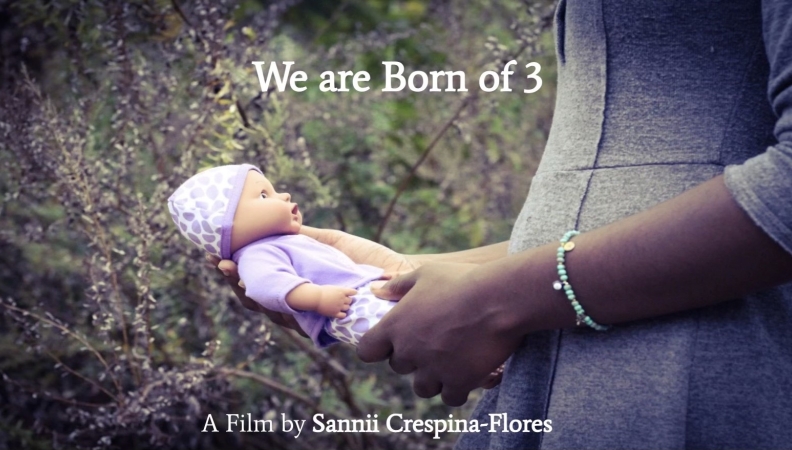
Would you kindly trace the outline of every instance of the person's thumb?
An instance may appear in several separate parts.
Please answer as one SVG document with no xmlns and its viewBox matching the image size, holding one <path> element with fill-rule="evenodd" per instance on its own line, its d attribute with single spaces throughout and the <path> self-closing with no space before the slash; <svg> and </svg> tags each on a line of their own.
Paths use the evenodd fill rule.
<svg viewBox="0 0 792 450">
<path fill-rule="evenodd" d="M 239 276 L 236 264 L 231 260 L 223 260 L 218 263 L 217 267 L 223 274 L 227 278 L 234 284 L 233 282 L 238 280 Z"/>
<path fill-rule="evenodd" d="M 415 284 L 417 280 L 417 271 L 412 271 L 412 272 L 392 278 L 388 281 L 378 281 L 372 282 L 370 286 L 371 292 L 375 294 L 376 297 L 387 300 L 400 300 Z"/>
</svg>

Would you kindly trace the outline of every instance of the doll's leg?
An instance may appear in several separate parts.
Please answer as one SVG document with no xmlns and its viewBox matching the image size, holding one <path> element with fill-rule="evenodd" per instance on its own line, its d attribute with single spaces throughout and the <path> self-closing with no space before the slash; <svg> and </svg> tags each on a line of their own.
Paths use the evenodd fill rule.
<svg viewBox="0 0 792 450">
<path fill-rule="evenodd" d="M 379 299 L 371 292 L 368 284 L 361 287 L 357 288 L 358 294 L 354 296 L 346 317 L 342 319 L 329 319 L 325 327 L 326 332 L 340 341 L 352 344 L 356 346 L 363 334 L 376 325 L 383 316 L 395 306 L 396 302 Z"/>
</svg>

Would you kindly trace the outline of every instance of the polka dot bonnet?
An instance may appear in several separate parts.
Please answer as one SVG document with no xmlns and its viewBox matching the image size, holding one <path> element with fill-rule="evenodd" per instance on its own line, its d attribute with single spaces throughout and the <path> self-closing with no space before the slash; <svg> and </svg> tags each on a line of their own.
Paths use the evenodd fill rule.
<svg viewBox="0 0 792 450">
<path fill-rule="evenodd" d="M 235 212 L 247 174 L 249 170 L 261 171 L 254 166 L 247 164 L 221 166 L 202 171 L 189 179 L 178 188 L 168 200 L 168 207 L 172 218 L 182 234 L 205 251 L 223 259 L 231 259 L 231 233 Z"/>
</svg>

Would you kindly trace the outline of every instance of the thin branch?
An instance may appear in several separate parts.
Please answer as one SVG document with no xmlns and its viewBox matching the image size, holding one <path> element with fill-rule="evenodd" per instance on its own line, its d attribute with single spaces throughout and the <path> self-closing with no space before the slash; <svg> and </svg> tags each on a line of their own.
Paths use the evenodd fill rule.
<svg viewBox="0 0 792 450">
<path fill-rule="evenodd" d="M 47 355 L 55 361 L 62 368 L 73 375 L 79 378 L 92 385 L 98 389 L 103 392 L 115 401 L 118 402 L 119 400 L 116 396 L 102 386 L 94 380 L 90 379 L 76 371 L 66 364 L 61 361 L 56 355 L 49 351 L 45 351 Z"/>
<path fill-rule="evenodd" d="M 69 160 L 63 161 L 63 166 L 68 167 L 75 176 L 75 184 L 79 184 L 81 191 L 74 193 L 83 198 L 79 199 L 85 204 L 84 211 L 91 210 L 90 222 L 93 227 L 94 235 L 87 229 L 82 230 L 88 238 L 97 243 L 107 262 L 107 267 L 112 267 L 113 263 L 112 253 L 104 229 L 97 215 L 98 210 L 91 195 L 91 190 L 86 180 L 83 172 L 79 169 L 82 165 L 82 150 L 76 156 L 65 147 L 65 140 L 55 127 L 46 127 L 51 139 L 61 152 Z M 112 271 L 109 276 L 113 289 L 114 305 L 120 321 L 123 340 L 123 351 L 128 359 L 132 364 L 128 338 L 126 330 L 127 324 L 124 312 L 123 301 L 120 294 L 120 289 L 116 272 Z M 36 98 L 38 105 L 44 109 L 49 117 L 55 117 L 55 109 L 49 100 L 44 98 L 40 90 L 25 72 L 26 85 Z M 117 381 L 113 375 L 113 380 L 119 391 L 121 390 Z"/>
<path fill-rule="evenodd" d="M 341 398 L 347 405 L 354 417 L 362 416 L 362 411 L 358 405 L 348 385 L 347 380 L 349 373 L 337 360 L 325 352 L 317 350 L 314 346 L 309 344 L 309 341 L 299 336 L 294 332 L 290 330 L 284 330 L 285 334 L 289 337 L 291 341 L 311 356 L 313 361 L 317 362 L 324 373 L 329 373 L 329 378 L 330 382 Z"/>
<path fill-rule="evenodd" d="M 248 119 L 248 117 L 245 110 L 242 105 L 238 98 L 235 101 L 236 108 L 241 118 L 245 128 L 250 128 L 250 123 Z"/>
<path fill-rule="evenodd" d="M 188 26 L 193 27 L 192 23 L 191 22 L 187 17 L 177 0 L 171 0 L 172 5 L 177 13 L 181 18 Z"/>
<path fill-rule="evenodd" d="M 298 401 L 317 412 L 336 419 L 348 418 L 335 413 L 323 410 L 318 404 L 309 398 L 271 379 L 255 373 L 238 369 L 226 368 L 216 368 L 217 372 L 224 375 L 236 376 L 236 377 L 249 379 L 257 382 L 271 389 Z"/>
<path fill-rule="evenodd" d="M 39 395 L 58 401 L 75 406 L 78 406 L 94 408 L 107 407 L 107 404 L 99 404 L 68 399 L 57 394 L 44 390 L 37 390 L 23 384 L 9 377 L 5 377 L 4 381 L 13 385 L 32 394 Z"/>
<path fill-rule="evenodd" d="M 95 355 L 95 356 L 104 367 L 107 373 L 109 373 L 118 391 L 121 392 L 121 387 L 105 359 L 101 355 L 87 340 L 75 332 L 64 326 L 54 321 L 34 313 L 9 304 L 5 302 L 0 302 L 2 306 L 25 316 L 29 315 L 39 321 L 47 324 L 60 330 L 65 334 L 70 336 L 85 346 L 85 348 Z"/>
<path fill-rule="evenodd" d="M 294 331 L 283 329 L 283 333 L 287 335 L 289 339 L 303 351 L 307 353 L 316 361 L 327 368 L 343 377 L 349 376 L 349 373 L 338 361 L 331 357 L 325 352 L 318 350 L 312 345 L 308 344 L 310 341 L 298 335 Z"/>
<path fill-rule="evenodd" d="M 391 200 L 379 225 L 374 241 L 379 243 L 382 239 L 382 235 L 392 214 L 394 206 L 416 173 L 436 144 L 462 112 L 476 97 L 476 93 L 464 99 L 452 117 L 443 126 L 436 135 L 432 142 L 428 145 L 419 159 L 412 167 L 409 173 L 400 183 L 394 196 Z M 550 8 L 547 13 L 541 16 L 540 21 L 540 31 L 544 31 L 552 24 L 553 8 Z M 515 59 L 530 47 L 530 43 L 525 42 L 507 59 L 501 63 Z"/>
<path fill-rule="evenodd" d="M 430 153 L 442 137 L 457 119 L 465 108 L 470 104 L 475 95 L 471 95 L 463 100 L 453 115 L 440 129 L 431 142 L 426 148 L 419 159 L 411 168 L 409 173 L 404 177 L 399 185 L 395 194 L 389 203 L 385 213 L 380 223 L 376 234 L 374 238 L 374 242 L 380 242 L 385 228 L 392 214 L 395 205 L 398 200 L 407 187 L 409 183 L 415 175 L 418 169 L 424 162 Z"/>
</svg>

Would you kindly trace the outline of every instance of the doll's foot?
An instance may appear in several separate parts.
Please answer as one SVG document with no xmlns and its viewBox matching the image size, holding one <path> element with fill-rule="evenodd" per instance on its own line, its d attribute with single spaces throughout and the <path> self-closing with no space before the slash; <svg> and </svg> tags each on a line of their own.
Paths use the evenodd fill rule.
<svg viewBox="0 0 792 450">
<path fill-rule="evenodd" d="M 504 369 L 504 365 L 503 364 L 489 374 L 482 382 L 479 387 L 486 389 L 491 389 L 495 387 L 501 383 Z"/>
</svg>

